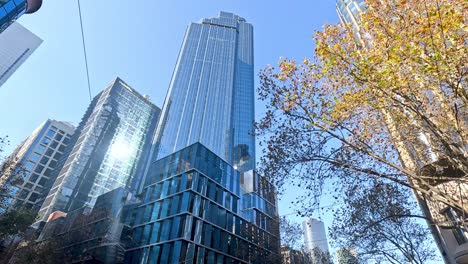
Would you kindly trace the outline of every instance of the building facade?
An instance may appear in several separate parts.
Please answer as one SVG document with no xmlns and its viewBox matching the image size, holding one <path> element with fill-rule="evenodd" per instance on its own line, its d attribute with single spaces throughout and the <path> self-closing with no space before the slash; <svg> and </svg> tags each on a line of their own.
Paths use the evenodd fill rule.
<svg viewBox="0 0 468 264">
<path fill-rule="evenodd" d="M 157 160 L 196 142 L 200 142 L 206 146 L 218 156 L 227 161 L 240 171 L 247 171 L 255 168 L 254 107 L 253 27 L 243 18 L 231 13 L 221 12 L 217 18 L 204 19 L 198 23 L 189 24 L 185 35 L 163 108 L 161 120 L 157 130 Z"/>
<path fill-rule="evenodd" d="M 15 22 L 0 34 L 0 86 L 2 86 L 7 80 L 26 60 L 41 44 L 42 40 L 31 32 L 18 23 Z"/>
<path fill-rule="evenodd" d="M 38 127 L 27 139 L 23 141 L 7 159 L 3 166 L 9 167 L 2 176 L 0 174 L 0 185 L 9 185 L 8 189 L 10 190 L 12 197 L 7 201 L 8 207 L 17 208 L 23 207 L 28 208 L 35 208 L 40 200 L 41 194 L 48 191 L 47 187 L 49 182 L 54 180 L 53 172 L 57 167 L 59 159 L 64 155 L 65 149 L 70 143 L 70 139 L 75 129 L 71 124 L 52 120 L 47 120 Z"/>
<path fill-rule="evenodd" d="M 324 223 L 323 222 L 313 218 L 309 218 L 303 222 L 304 238 L 304 244 L 307 251 L 312 254 L 315 248 L 321 249 L 319 250 L 324 253 L 328 253 L 329 249 L 327 239 Z"/>
<path fill-rule="evenodd" d="M 36 12 L 40 8 L 42 4 L 42 0 L 4 0 L 0 2 L 0 34 L 11 24 L 17 19 L 24 14 L 28 14 Z"/>
<path fill-rule="evenodd" d="M 121 80 L 117 78 L 103 91 L 94 98 L 78 127 L 76 132 L 72 139 L 72 145 L 67 151 L 67 155 L 61 162 L 61 168 L 56 179 L 39 212 L 40 220 L 45 221 L 52 212 L 57 211 L 69 212 L 84 207 L 92 208 L 98 196 L 120 187 L 126 187 L 132 190 L 138 188 L 142 181 L 141 177 L 144 164 L 148 155 L 154 130 L 159 117 L 160 110 L 149 101 Z"/>
<path fill-rule="evenodd" d="M 200 143 L 195 143 L 152 164 L 142 195 L 142 204 L 136 209 L 134 221 L 130 224 L 133 228 L 133 234 L 126 256 L 125 263 L 276 263 L 280 262 L 279 249 L 279 233 L 277 217 L 276 200 L 273 187 L 264 183 L 258 174 L 251 172 L 241 173 Z M 263 189 L 258 188 L 263 184 Z"/>
<path fill-rule="evenodd" d="M 96 203 L 91 212 L 87 212 L 82 208 L 66 213 L 61 214 L 50 219 L 45 225 L 38 240 L 42 243 L 50 241 L 60 241 L 59 246 L 56 250 L 60 252 L 66 258 L 62 262 L 71 263 L 104 263 L 108 264 L 123 263 L 125 252 L 126 239 L 130 233 L 130 229 L 128 223 L 132 210 L 138 202 L 132 193 L 123 188 L 117 188 L 98 197 Z"/>
</svg>

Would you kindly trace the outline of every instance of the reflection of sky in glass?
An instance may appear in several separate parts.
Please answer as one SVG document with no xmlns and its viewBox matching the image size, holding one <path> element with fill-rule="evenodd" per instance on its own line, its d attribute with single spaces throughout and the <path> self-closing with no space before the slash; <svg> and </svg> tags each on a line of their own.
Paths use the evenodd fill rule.
<svg viewBox="0 0 468 264">
<path fill-rule="evenodd" d="M 201 23 L 191 23 L 187 30 L 169 89 L 167 99 L 163 108 L 161 122 L 158 126 L 159 151 L 158 158 L 162 158 L 195 142 L 200 142 L 225 160 L 236 166 L 241 172 L 255 167 L 255 141 L 252 135 L 254 128 L 254 82 L 253 59 L 253 27 L 242 18 L 231 13 L 221 12 L 218 18 L 203 19 Z"/>
</svg>

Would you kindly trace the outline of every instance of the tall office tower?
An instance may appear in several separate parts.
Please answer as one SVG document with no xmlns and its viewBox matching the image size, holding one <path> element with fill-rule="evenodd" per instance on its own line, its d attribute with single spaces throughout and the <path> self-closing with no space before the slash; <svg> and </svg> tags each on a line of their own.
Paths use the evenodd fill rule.
<svg viewBox="0 0 468 264">
<path fill-rule="evenodd" d="M 8 206 L 14 208 L 24 207 L 29 208 L 35 207 L 42 192 L 47 192 L 47 182 L 54 180 L 52 171 L 57 167 L 58 160 L 62 157 L 66 147 L 70 143 L 70 138 L 74 131 L 74 127 L 69 123 L 52 120 L 48 120 L 43 123 L 25 140 L 20 144 L 4 163 L 8 168 L 0 178 L 0 185 L 10 185 L 9 189 L 13 197 L 6 202 Z M 18 176 L 22 179 L 18 181 Z"/>
<path fill-rule="evenodd" d="M 42 43 L 41 39 L 19 24 L 15 22 L 2 33 L 0 35 L 0 86 L 4 84 L 7 80 L 26 60 L 37 48 Z M 0 16 L 1 18 L 1 11 Z"/>
<path fill-rule="evenodd" d="M 24 14 L 28 14 L 36 12 L 40 8 L 42 4 L 42 0 L 2 0 L 0 3 L 0 34 L 11 24 L 17 19 Z"/>
<path fill-rule="evenodd" d="M 430 230 L 440 251 L 445 263 L 468 263 L 468 233 L 465 227 L 460 226 L 466 213 L 455 210 L 442 203 L 433 201 L 430 196 L 415 191 L 413 192 L 422 212 L 428 220 L 427 222 Z M 465 175 L 460 170 L 449 164 L 445 158 L 439 158 L 432 152 L 429 140 L 430 136 L 422 131 L 419 134 L 420 142 L 405 142 L 404 146 L 398 146 L 397 148 L 404 167 L 416 172 L 430 179 L 431 188 L 437 189 L 442 191 L 456 200 L 460 200 L 465 199 L 468 188 L 467 184 L 452 180 Z M 359 24 L 359 16 L 361 12 L 365 12 L 367 8 L 364 0 L 337 0 L 337 11 L 343 23 L 351 23 L 356 31 L 357 37 L 362 41 L 362 33 Z M 393 138 L 409 138 L 404 131 L 399 130 L 390 133 Z M 445 229 L 433 223 L 453 223 L 458 228 L 452 229 Z M 386 124 L 389 127 L 394 127 L 392 117 L 387 115 Z M 438 101 L 438 96 L 433 97 L 434 102 Z M 369 39 L 365 41 L 373 41 Z"/>
<path fill-rule="evenodd" d="M 161 121 L 157 128 L 158 158 L 162 158 L 191 144 L 199 142 L 205 145 L 217 155 L 227 161 L 240 171 L 247 171 L 255 167 L 254 108 L 253 36 L 253 28 L 245 19 L 231 13 L 221 12 L 218 18 L 204 19 L 199 23 L 191 23 L 186 32 L 163 108 Z"/>
<path fill-rule="evenodd" d="M 61 169 L 39 212 L 40 220 L 45 221 L 52 212 L 57 211 L 67 212 L 84 207 L 92 208 L 96 202 L 96 198 L 100 195 L 120 187 L 127 187 L 133 190 L 137 190 L 142 180 L 140 176 L 149 153 L 152 136 L 161 111 L 145 97 L 141 95 L 121 80 L 117 78 L 103 91 L 94 98 L 78 127 L 76 132 L 72 139 L 73 145 L 67 151 L 67 155 L 61 162 Z"/>
<path fill-rule="evenodd" d="M 303 222 L 304 238 L 304 242 L 306 250 L 310 253 L 316 248 L 320 249 L 321 252 L 328 253 L 329 251 L 324 223 L 323 222 L 313 218 L 309 218 Z"/>
<path fill-rule="evenodd" d="M 280 260 L 279 251 L 279 235 L 275 189 L 265 179 L 253 171 L 255 164 L 255 139 L 253 135 L 254 108 L 253 59 L 253 27 L 242 18 L 231 13 L 221 12 L 218 18 L 204 19 L 199 23 L 192 23 L 187 29 L 163 109 L 161 121 L 156 132 L 157 160 L 151 164 L 143 192 L 144 202 L 136 209 L 133 243 L 126 255 L 126 263 L 275 263 Z"/>
<path fill-rule="evenodd" d="M 241 173 L 200 143 L 195 143 L 152 164 L 148 178 L 141 196 L 143 201 L 134 213 L 133 234 L 126 256 L 125 263 L 280 263 L 279 246 L 279 233 L 277 219 L 276 197 L 273 186 L 269 184 L 260 176 L 252 171 Z M 244 196 L 248 188 L 255 196 Z"/>
</svg>

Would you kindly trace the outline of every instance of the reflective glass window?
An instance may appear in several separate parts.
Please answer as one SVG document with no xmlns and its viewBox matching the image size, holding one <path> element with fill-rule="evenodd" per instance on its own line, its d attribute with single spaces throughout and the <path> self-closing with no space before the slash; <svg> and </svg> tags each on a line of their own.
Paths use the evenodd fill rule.
<svg viewBox="0 0 468 264">
<path fill-rule="evenodd" d="M 46 134 L 49 138 L 54 138 L 55 132 L 51 130 L 48 130 Z"/>
<path fill-rule="evenodd" d="M 171 229 L 171 223 L 172 223 L 171 219 L 166 219 L 165 221 L 164 219 L 161 229 L 161 236 L 160 241 L 164 241 L 169 239 L 169 237 Z"/>
<path fill-rule="evenodd" d="M 161 206 L 161 202 L 155 202 L 152 213 L 151 217 L 151 221 L 154 221 L 158 219 L 159 215 L 160 208 Z"/>
<path fill-rule="evenodd" d="M 168 243 L 167 243 L 163 245 L 163 251 L 162 249 L 161 259 L 160 263 L 169 263 L 169 257 L 171 256 L 171 252 L 172 244 Z"/>
<path fill-rule="evenodd" d="M 148 263 L 161 263 L 157 260 L 159 259 L 160 247 L 158 246 L 154 246 L 156 247 L 152 247 L 151 250 Z"/>
<path fill-rule="evenodd" d="M 154 243 L 158 242 L 160 232 L 160 228 L 161 224 L 160 222 L 155 222 L 153 226 L 150 242 L 151 244 Z"/>
<path fill-rule="evenodd" d="M 178 213 L 180 208 L 179 206 L 180 196 L 178 195 L 173 197 L 171 206 L 170 215 L 173 215 Z"/>
<path fill-rule="evenodd" d="M 48 145 L 51 140 L 48 138 L 43 138 L 42 142 L 44 145 Z"/>
<path fill-rule="evenodd" d="M 145 224 L 143 234 L 142 236 L 141 245 L 146 245 L 148 243 L 151 233 L 151 229 L 152 225 L 150 224 L 146 225 Z"/>
</svg>

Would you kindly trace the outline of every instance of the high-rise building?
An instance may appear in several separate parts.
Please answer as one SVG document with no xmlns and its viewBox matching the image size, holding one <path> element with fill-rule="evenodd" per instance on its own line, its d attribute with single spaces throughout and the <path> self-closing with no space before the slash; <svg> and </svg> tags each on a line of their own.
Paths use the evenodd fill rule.
<svg viewBox="0 0 468 264">
<path fill-rule="evenodd" d="M 74 131 L 74 127 L 69 123 L 52 120 L 47 120 L 38 127 L 27 139 L 23 141 L 7 159 L 3 165 L 7 167 L 2 175 L 0 175 L 0 185 L 9 185 L 9 189 L 11 197 L 7 202 L 9 207 L 17 208 L 22 207 L 31 208 L 36 207 L 42 193 L 47 192 L 48 181 L 54 181 L 53 171 L 57 168 L 58 161 L 63 155 L 66 147 L 70 142 L 70 138 Z"/>
<path fill-rule="evenodd" d="M 429 196 L 417 191 L 413 191 L 416 199 L 422 212 L 426 218 L 430 230 L 440 251 L 445 263 L 449 264 L 460 263 L 468 263 L 468 231 L 462 225 L 465 212 L 461 212 L 450 207 L 443 203 L 435 201 Z M 464 176 L 464 173 L 447 162 L 447 159 L 439 158 L 433 153 L 429 142 L 430 134 L 429 136 L 421 130 L 419 134 L 420 142 L 409 141 L 404 144 L 397 147 L 403 166 L 420 174 L 427 178 L 433 178 L 427 181 L 433 188 L 443 192 L 447 195 L 456 200 L 463 200 L 468 189 L 468 185 L 453 179 Z M 337 0 L 337 11 L 343 23 L 347 23 L 352 24 L 356 35 L 362 42 L 363 38 L 363 34 L 359 25 L 359 17 L 362 12 L 366 12 L 367 6 L 364 0 Z M 404 131 L 390 131 L 391 137 L 396 138 L 400 137 L 405 139 Z M 447 223 L 451 223 L 458 227 L 451 229 L 442 228 L 435 223 Z M 394 127 L 392 117 L 384 113 L 382 114 L 387 117 L 385 122 L 388 127 Z M 435 96 L 433 100 L 437 101 L 440 99 Z M 370 38 L 365 41 L 372 41 Z"/>
<path fill-rule="evenodd" d="M 309 218 L 303 222 L 304 238 L 304 242 L 306 250 L 311 254 L 317 247 L 320 251 L 324 253 L 328 253 L 329 249 L 327 239 L 324 223 L 323 222 L 313 218 Z"/>
<path fill-rule="evenodd" d="M 4 30 L 17 19 L 24 14 L 28 14 L 36 12 L 40 8 L 42 4 L 42 0 L 2 0 L 0 3 L 0 34 Z"/>
<path fill-rule="evenodd" d="M 76 132 L 72 139 L 72 145 L 67 151 L 66 157 L 61 160 L 61 168 L 56 179 L 39 212 L 40 220 L 45 221 L 52 212 L 57 211 L 67 212 L 84 207 L 92 208 L 98 196 L 120 187 L 126 187 L 132 190 L 136 190 L 142 182 L 143 168 L 149 153 L 151 141 L 155 127 L 161 111 L 145 97 L 141 95 L 121 80 L 117 78 L 103 91 L 94 98 L 78 127 Z"/>
<path fill-rule="evenodd" d="M 200 143 L 196 143 L 153 163 L 142 194 L 142 204 L 134 211 L 135 219 L 130 225 L 134 228 L 125 263 L 269 263 L 276 263 L 280 262 L 276 196 L 273 186 L 265 181 L 263 177 L 251 171 L 241 173 Z"/>
<path fill-rule="evenodd" d="M 7 80 L 26 60 L 39 46 L 42 42 L 42 40 L 31 32 L 18 23 L 15 22 L 8 27 L 4 32 L 0 34 L 0 86 L 2 86 Z M 0 12 L 0 18 L 1 16 L 1 10 Z M 1 6 L 2 1 L 0 1 Z"/>
<path fill-rule="evenodd" d="M 157 130 L 158 153 L 156 158 L 162 158 L 196 142 L 200 142 L 211 150 L 218 156 L 227 161 L 241 172 L 255 168 L 254 109 L 253 28 L 245 19 L 231 13 L 221 12 L 218 18 L 204 19 L 200 22 L 190 24 L 185 35 L 163 108 L 161 120 Z"/>
<path fill-rule="evenodd" d="M 276 263 L 280 261 L 279 250 L 279 231 L 275 189 L 266 179 L 255 172 L 254 103 L 253 60 L 253 28 L 246 20 L 232 13 L 221 12 L 217 18 L 204 19 L 199 23 L 191 23 L 186 32 L 162 112 L 156 135 L 157 154 L 152 158 L 142 195 L 143 203 L 136 209 L 132 242 L 126 255 L 126 263 Z"/>
</svg>

